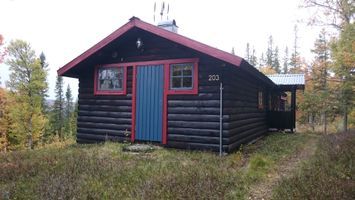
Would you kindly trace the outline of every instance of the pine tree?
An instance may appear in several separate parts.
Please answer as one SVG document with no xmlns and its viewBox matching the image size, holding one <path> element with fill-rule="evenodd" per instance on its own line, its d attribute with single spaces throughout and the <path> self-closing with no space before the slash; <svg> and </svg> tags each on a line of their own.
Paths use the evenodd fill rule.
<svg viewBox="0 0 355 200">
<path fill-rule="evenodd" d="M 330 65 L 329 55 L 330 55 L 329 47 L 328 42 L 326 38 L 326 33 L 324 29 L 323 29 L 316 40 L 314 45 L 314 49 L 312 51 L 315 55 L 315 59 L 313 63 L 312 71 L 313 95 L 320 97 L 321 101 L 317 102 L 318 106 L 318 112 L 320 112 L 320 119 L 323 123 L 323 132 L 327 134 L 327 121 L 329 113 L 332 109 L 333 106 L 330 104 L 335 101 L 330 99 L 331 98 L 327 82 L 328 74 L 328 69 Z"/>
<path fill-rule="evenodd" d="M 338 40 L 333 43 L 332 48 L 332 57 L 334 61 L 333 68 L 336 75 L 341 82 L 339 88 L 341 92 L 340 97 L 341 109 L 343 117 L 343 130 L 347 132 L 348 126 L 348 115 L 354 107 L 355 97 L 354 99 L 355 93 L 354 95 L 355 89 L 354 90 L 355 80 L 355 75 L 354 77 L 355 69 L 355 64 L 354 66 L 355 56 L 354 50 L 355 38 L 354 34 L 355 32 L 355 24 L 344 25 L 344 30 L 342 31 Z"/>
<path fill-rule="evenodd" d="M 272 68 L 278 73 L 280 73 L 281 72 L 280 68 L 281 68 L 279 60 L 279 50 L 277 46 L 276 47 L 274 51 L 274 54 L 272 64 Z"/>
<path fill-rule="evenodd" d="M 250 64 L 250 57 L 251 59 L 250 50 L 250 45 L 248 42 L 246 45 L 246 49 L 245 58 Z"/>
<path fill-rule="evenodd" d="M 71 91 L 69 84 L 68 83 L 67 88 L 65 95 L 65 133 L 67 136 L 71 136 L 73 135 L 71 125 L 72 125 L 71 123 L 73 115 L 73 99 Z"/>
<path fill-rule="evenodd" d="M 323 29 L 316 40 L 314 45 L 314 49 L 310 51 L 315 54 L 315 60 L 313 66 L 313 71 L 312 76 L 313 74 L 313 79 L 314 89 L 317 90 L 321 91 L 322 90 L 326 90 L 327 86 L 327 81 L 328 69 L 330 64 L 329 63 L 330 52 L 328 42 L 326 38 L 326 33 L 324 29 Z"/>
<path fill-rule="evenodd" d="M 264 53 L 262 53 L 259 60 L 259 68 L 264 67 L 266 64 L 266 60 L 264 56 Z"/>
<path fill-rule="evenodd" d="M 291 55 L 290 64 L 295 70 L 295 68 L 299 68 L 300 64 L 300 56 L 298 50 L 298 28 L 296 24 L 294 27 L 294 38 L 293 53 Z"/>
<path fill-rule="evenodd" d="M 285 50 L 285 52 L 283 60 L 283 73 L 286 74 L 288 73 L 289 57 L 288 57 L 289 55 L 288 48 L 286 45 Z"/>
<path fill-rule="evenodd" d="M 10 115 L 12 119 L 13 123 L 11 124 L 12 134 L 17 135 L 19 139 L 25 137 L 28 146 L 31 150 L 39 141 L 42 136 L 47 119 L 46 118 L 42 111 L 42 98 L 41 93 L 47 86 L 45 82 L 46 78 L 46 73 L 42 68 L 40 64 L 40 60 L 36 57 L 35 52 L 27 42 L 20 40 L 11 41 L 7 48 L 8 52 L 8 58 L 6 62 L 10 67 L 11 74 L 10 75 L 10 79 L 7 84 L 10 89 L 15 102 L 14 106 L 12 106 Z M 23 141 L 19 142 L 23 144 Z"/>
<path fill-rule="evenodd" d="M 55 88 L 55 94 L 56 98 L 54 104 L 54 110 L 53 108 L 54 116 L 55 120 L 54 129 L 58 137 L 62 140 L 64 137 L 63 133 L 64 119 L 64 101 L 63 82 L 63 77 L 59 76 L 57 76 Z"/>
<path fill-rule="evenodd" d="M 45 78 L 44 82 L 46 86 L 45 86 L 41 92 L 42 100 L 41 105 L 42 103 L 42 109 L 43 113 L 46 113 L 48 109 L 46 103 L 46 99 L 48 96 L 47 91 L 48 93 L 48 84 L 46 79 Z M 43 70 L 46 74 L 46 78 L 47 77 L 48 71 L 48 63 L 46 62 L 46 58 L 44 53 L 42 51 L 39 57 L 41 66 Z"/>
<path fill-rule="evenodd" d="M 249 63 L 253 66 L 257 66 L 258 63 L 257 62 L 256 52 L 254 47 L 253 46 L 251 57 L 250 55 L 250 59 Z"/>
<path fill-rule="evenodd" d="M 271 66 L 273 66 L 274 54 L 273 43 L 273 39 L 272 35 L 270 35 L 268 41 L 268 45 L 266 53 L 266 65 Z"/>
</svg>

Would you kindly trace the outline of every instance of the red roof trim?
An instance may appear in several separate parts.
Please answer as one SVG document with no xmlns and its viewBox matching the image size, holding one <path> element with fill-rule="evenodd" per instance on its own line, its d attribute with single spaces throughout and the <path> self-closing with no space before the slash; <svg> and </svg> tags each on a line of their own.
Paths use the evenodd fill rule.
<svg viewBox="0 0 355 200">
<path fill-rule="evenodd" d="M 236 66 L 240 66 L 243 59 L 239 57 L 218 49 L 204 44 L 196 41 L 175 33 L 162 29 L 158 27 L 142 21 L 137 18 L 131 18 L 131 20 L 108 36 L 95 45 L 73 60 L 58 70 L 58 75 L 62 75 L 69 70 L 108 44 L 128 31 L 134 27 L 136 27 L 172 41 L 180 44 L 187 47 L 195 50 L 199 52 L 204 53 L 210 56 L 227 62 Z"/>
</svg>

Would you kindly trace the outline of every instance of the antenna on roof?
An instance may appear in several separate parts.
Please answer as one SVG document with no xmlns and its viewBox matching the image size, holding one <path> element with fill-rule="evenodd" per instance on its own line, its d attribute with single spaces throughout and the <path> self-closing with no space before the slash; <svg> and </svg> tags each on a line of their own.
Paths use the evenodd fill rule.
<svg viewBox="0 0 355 200">
<path fill-rule="evenodd" d="M 160 14 L 161 16 L 161 21 L 163 18 L 163 16 L 165 8 L 165 2 L 163 1 Z"/>
<path fill-rule="evenodd" d="M 156 2 L 154 2 L 154 10 L 153 19 L 155 23 L 155 19 L 156 7 Z"/>
</svg>

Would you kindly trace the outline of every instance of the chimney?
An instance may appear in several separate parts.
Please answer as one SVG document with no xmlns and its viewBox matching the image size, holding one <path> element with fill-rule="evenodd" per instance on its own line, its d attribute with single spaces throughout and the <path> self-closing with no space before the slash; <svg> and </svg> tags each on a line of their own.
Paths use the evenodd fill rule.
<svg viewBox="0 0 355 200">
<path fill-rule="evenodd" d="M 167 21 L 162 21 L 158 23 L 158 27 L 162 28 L 169 31 L 176 33 L 178 32 L 178 26 L 176 25 L 176 21 L 174 20 L 165 20 Z"/>
</svg>

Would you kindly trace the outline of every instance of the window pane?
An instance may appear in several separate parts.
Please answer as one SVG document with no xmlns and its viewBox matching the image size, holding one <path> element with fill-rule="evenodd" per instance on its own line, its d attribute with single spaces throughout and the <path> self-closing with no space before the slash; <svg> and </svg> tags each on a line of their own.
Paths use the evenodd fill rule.
<svg viewBox="0 0 355 200">
<path fill-rule="evenodd" d="M 191 89 L 193 84 L 193 63 L 182 63 L 180 64 L 174 64 L 170 65 L 171 74 L 170 75 L 171 85 L 170 87 L 174 89 Z"/>
<path fill-rule="evenodd" d="M 183 80 L 183 87 L 186 88 L 192 88 L 192 77 L 184 77 Z"/>
<path fill-rule="evenodd" d="M 189 64 L 189 65 L 184 66 L 183 69 L 183 75 L 186 76 L 192 76 L 192 65 Z"/>
<path fill-rule="evenodd" d="M 180 66 L 172 66 L 172 76 L 181 76 L 182 74 L 182 70 Z"/>
<path fill-rule="evenodd" d="M 116 68 L 105 68 L 103 67 L 98 70 L 99 74 L 98 75 L 99 80 L 98 81 L 99 85 L 98 86 L 98 90 L 110 90 L 114 91 L 116 90 L 118 91 L 123 89 L 123 74 L 124 70 L 122 67 Z"/>
<path fill-rule="evenodd" d="M 172 80 L 172 86 L 170 87 L 175 88 L 181 88 L 182 86 L 182 78 L 180 77 L 173 77 Z"/>
</svg>

